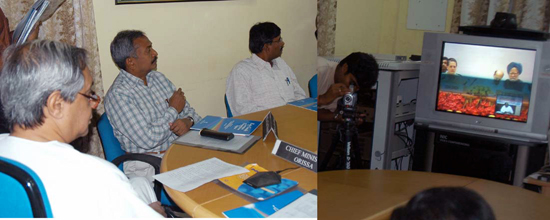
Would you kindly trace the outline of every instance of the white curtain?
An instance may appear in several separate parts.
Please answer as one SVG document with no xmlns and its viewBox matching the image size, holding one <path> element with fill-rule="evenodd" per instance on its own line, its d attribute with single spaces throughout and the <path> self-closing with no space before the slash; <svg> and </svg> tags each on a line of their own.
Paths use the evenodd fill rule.
<svg viewBox="0 0 550 220">
<path fill-rule="evenodd" d="M 318 0 L 318 11 L 316 23 L 317 25 L 318 51 L 318 55 L 323 56 L 327 56 L 334 55 L 335 49 L 335 38 L 336 22 L 337 4 L 337 0 Z"/>
<path fill-rule="evenodd" d="M 455 7 L 453 13 L 453 19 L 451 29 L 452 33 L 458 33 L 458 26 L 479 25 L 489 25 L 497 12 L 505 12 L 514 13 L 516 16 L 519 28 L 524 28 L 548 32 L 550 28 L 550 0 L 455 0 Z"/>
</svg>

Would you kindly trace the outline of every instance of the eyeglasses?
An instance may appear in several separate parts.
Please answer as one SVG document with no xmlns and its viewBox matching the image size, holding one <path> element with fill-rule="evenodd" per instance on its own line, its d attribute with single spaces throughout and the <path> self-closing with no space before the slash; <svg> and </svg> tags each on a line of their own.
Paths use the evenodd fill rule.
<svg viewBox="0 0 550 220">
<path fill-rule="evenodd" d="M 90 107 L 91 105 L 92 109 L 96 109 L 98 106 L 101 100 L 101 99 L 98 95 L 97 96 L 93 90 L 92 92 L 91 90 L 90 95 L 87 95 L 79 92 L 78 94 L 79 94 L 89 99 Z"/>
<path fill-rule="evenodd" d="M 282 39 L 284 38 L 280 37 L 279 40 L 270 42 L 273 43 L 278 43 L 284 40 Z"/>
</svg>

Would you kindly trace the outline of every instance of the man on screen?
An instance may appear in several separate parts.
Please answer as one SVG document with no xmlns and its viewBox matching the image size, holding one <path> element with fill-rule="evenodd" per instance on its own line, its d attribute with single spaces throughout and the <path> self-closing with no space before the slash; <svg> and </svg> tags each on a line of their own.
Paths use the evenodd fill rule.
<svg viewBox="0 0 550 220">
<path fill-rule="evenodd" d="M 519 78 L 519 76 L 522 72 L 523 68 L 521 63 L 516 62 L 512 62 L 507 66 L 508 76 L 509 79 L 504 82 L 504 88 L 506 89 L 510 89 L 520 91 L 522 91 L 524 86 L 522 82 Z"/>
<path fill-rule="evenodd" d="M 511 106 L 509 106 L 508 102 L 505 102 L 504 106 L 502 106 L 501 110 L 500 108 L 500 113 L 503 114 L 514 114 L 514 112 Z"/>
<path fill-rule="evenodd" d="M 441 72 L 444 73 L 447 71 L 448 63 L 448 59 L 447 57 L 443 57 L 442 60 Z"/>
</svg>

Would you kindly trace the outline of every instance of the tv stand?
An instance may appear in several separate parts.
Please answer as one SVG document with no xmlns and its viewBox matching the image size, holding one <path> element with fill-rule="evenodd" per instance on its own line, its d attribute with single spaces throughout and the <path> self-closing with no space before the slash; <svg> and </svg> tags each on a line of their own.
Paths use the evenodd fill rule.
<svg viewBox="0 0 550 220">
<path fill-rule="evenodd" d="M 444 173 L 481 178 L 522 187 L 523 183 L 523 179 L 529 174 L 538 170 L 544 163 L 546 148 L 546 144 L 511 142 L 509 140 L 475 136 L 469 134 L 416 126 L 415 155 L 412 170 Z"/>
</svg>

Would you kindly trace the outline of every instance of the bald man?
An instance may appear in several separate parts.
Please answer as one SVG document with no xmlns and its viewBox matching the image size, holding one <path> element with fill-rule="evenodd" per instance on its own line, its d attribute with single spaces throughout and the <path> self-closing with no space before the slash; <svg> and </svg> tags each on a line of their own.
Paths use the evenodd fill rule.
<svg viewBox="0 0 550 220">
<path fill-rule="evenodd" d="M 504 75 L 504 72 L 501 70 L 496 70 L 494 73 L 493 77 L 494 81 L 492 82 L 496 85 L 499 85 Z"/>
</svg>

